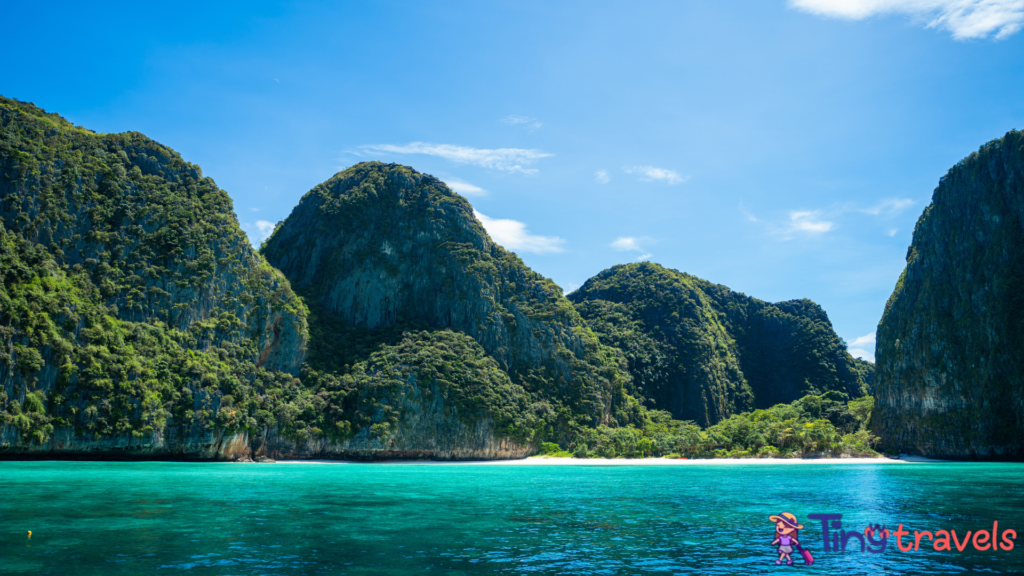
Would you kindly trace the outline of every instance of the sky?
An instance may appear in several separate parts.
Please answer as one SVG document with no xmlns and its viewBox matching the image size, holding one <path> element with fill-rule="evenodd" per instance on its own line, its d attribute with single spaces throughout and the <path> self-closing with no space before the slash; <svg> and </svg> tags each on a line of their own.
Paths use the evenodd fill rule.
<svg viewBox="0 0 1024 576">
<path fill-rule="evenodd" d="M 257 246 L 312 187 L 354 163 L 370 160 L 402 163 L 439 178 L 468 199 L 492 238 L 569 292 L 613 264 L 650 260 L 770 302 L 807 298 L 821 304 L 855 356 L 873 360 L 875 330 L 904 264 L 915 223 L 945 171 L 986 142 L 1024 125 L 1024 0 L 685 0 L 634 2 L 260 2 L 50 4 L 6 3 L 6 25 L 0 43 L 8 57 L 0 77 L 0 95 L 31 102 L 97 132 L 138 131 L 176 150 L 230 194 L 243 229 Z"/>
</svg>

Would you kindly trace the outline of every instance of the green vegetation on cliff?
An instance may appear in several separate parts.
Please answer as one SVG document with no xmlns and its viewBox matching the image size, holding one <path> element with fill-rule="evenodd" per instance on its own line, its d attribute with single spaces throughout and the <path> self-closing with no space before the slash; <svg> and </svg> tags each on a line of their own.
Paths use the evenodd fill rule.
<svg viewBox="0 0 1024 576">
<path fill-rule="evenodd" d="M 727 288 L 650 262 L 618 265 L 593 277 L 569 297 L 603 343 L 624 352 L 632 379 L 631 393 L 651 408 L 667 410 L 676 418 L 693 420 L 707 427 L 736 413 L 792 401 L 805 395 L 836 391 L 856 398 L 866 393 L 864 361 L 853 360 L 834 331 L 823 309 L 807 299 L 771 304 L 732 291 Z"/>
<path fill-rule="evenodd" d="M 312 308 L 310 370 L 323 382 L 345 382 L 387 407 L 383 411 L 396 411 L 394 395 L 377 395 L 361 375 L 376 359 L 394 354 L 409 359 L 409 373 L 433 370 L 431 360 L 413 355 L 406 339 L 433 333 L 427 357 L 457 343 L 450 335 L 437 342 L 437 331 L 454 330 L 472 338 L 506 380 L 488 380 L 505 392 L 492 397 L 472 391 L 479 366 L 450 363 L 447 387 L 464 412 L 479 412 L 493 418 L 500 431 L 524 441 L 568 436 L 581 427 L 640 423 L 640 406 L 626 394 L 629 379 L 622 369 L 618 351 L 602 346 L 555 284 L 526 267 L 518 257 L 493 243 L 474 216 L 470 204 L 437 179 L 400 165 L 371 162 L 356 165 L 311 190 L 261 249 L 269 262 L 281 270 Z M 378 425 L 336 403 L 327 410 L 351 416 L 352 431 Z"/>
<path fill-rule="evenodd" d="M 47 451 L 167 457 L 235 457 L 258 451 L 295 457 L 388 457 L 493 458 L 526 456 L 547 440 L 581 454 L 628 455 L 666 451 L 695 455 L 779 451 L 836 450 L 851 424 L 830 389 L 857 395 L 870 365 L 846 364 L 823 311 L 807 300 L 769 305 L 694 278 L 648 264 L 615 268 L 588 282 L 573 305 L 554 283 L 529 269 L 516 255 L 493 243 L 465 201 L 436 179 L 402 165 L 358 164 L 311 190 L 257 254 L 240 231 L 227 194 L 176 153 L 138 133 L 94 134 L 28 104 L 0 98 L 0 454 Z M 752 412 L 778 397 L 788 401 L 811 393 L 797 404 Z M 793 375 L 761 371 L 773 361 L 792 363 Z M 705 430 L 674 416 L 716 425 Z"/>
<path fill-rule="evenodd" d="M 46 443 L 60 427 L 81 438 L 118 438 L 120 444 L 246 427 L 256 431 L 266 407 L 255 391 L 266 381 L 293 378 L 278 371 L 297 372 L 305 352 L 305 307 L 291 292 L 286 280 L 254 253 L 239 229 L 227 194 L 171 150 L 137 133 L 98 135 L 25 103 L 0 97 L 0 420 L 1 444 Z M 13 426 L 17 433 L 4 432 L 4 425 Z"/>
<path fill-rule="evenodd" d="M 988 143 L 949 170 L 933 193 L 932 202 L 919 217 L 907 255 L 907 264 L 887 304 L 877 332 L 877 369 L 874 394 L 878 403 L 872 422 L 888 449 L 934 456 L 966 458 L 983 457 L 1024 458 L 1024 232 L 1024 133 L 1012 130 L 1003 137 Z"/>
</svg>

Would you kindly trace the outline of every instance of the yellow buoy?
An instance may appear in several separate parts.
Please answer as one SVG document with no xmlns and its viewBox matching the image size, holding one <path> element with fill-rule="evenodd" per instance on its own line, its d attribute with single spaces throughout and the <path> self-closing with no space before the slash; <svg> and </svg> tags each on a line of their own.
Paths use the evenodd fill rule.
<svg viewBox="0 0 1024 576">
<path fill-rule="evenodd" d="M 32 531 L 28 531 L 28 538 L 30 539 L 32 535 Z"/>
</svg>

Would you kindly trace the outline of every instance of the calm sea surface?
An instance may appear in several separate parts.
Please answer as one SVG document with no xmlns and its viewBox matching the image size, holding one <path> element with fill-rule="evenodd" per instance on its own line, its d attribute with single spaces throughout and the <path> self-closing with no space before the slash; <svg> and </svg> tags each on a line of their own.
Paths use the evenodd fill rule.
<svg viewBox="0 0 1024 576">
<path fill-rule="evenodd" d="M 510 466 L 442 464 L 257 464 L 0 462 L 0 573 L 101 575 L 116 574 L 417 574 L 425 571 L 450 575 L 504 573 L 573 574 L 637 574 L 660 573 L 772 574 L 806 572 L 859 574 L 900 573 L 937 574 L 976 572 L 1024 573 L 1024 465 L 937 463 L 906 465 L 705 465 L 672 467 Z M 862 530 L 869 522 L 922 530 L 991 530 L 993 521 L 1022 533 L 1013 551 L 978 552 L 970 545 L 962 552 L 936 552 L 924 544 L 918 552 L 898 552 L 893 538 L 884 554 L 823 552 L 821 523 L 805 519 L 810 513 L 842 513 L 844 528 Z M 816 559 L 810 568 L 797 556 L 792 567 L 776 566 L 769 514 L 794 512 L 805 526 L 799 537 Z"/>
</svg>

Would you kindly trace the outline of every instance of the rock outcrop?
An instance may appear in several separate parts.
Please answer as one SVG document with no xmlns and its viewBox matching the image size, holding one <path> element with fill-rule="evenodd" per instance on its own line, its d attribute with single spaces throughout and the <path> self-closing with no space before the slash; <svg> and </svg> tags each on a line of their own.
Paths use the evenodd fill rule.
<svg viewBox="0 0 1024 576">
<path fill-rule="evenodd" d="M 856 363 L 843 346 L 823 309 L 809 300 L 796 300 L 771 304 L 654 263 L 648 262 L 616 266 L 595 276 L 568 296 L 604 344 L 624 350 L 633 382 L 632 394 L 646 400 L 648 407 L 669 411 L 676 418 L 694 421 L 703 426 L 712 425 L 734 413 L 788 403 L 809 394 L 837 391 L 854 398 L 864 394 L 865 384 Z"/>
<path fill-rule="evenodd" d="M 919 219 L 907 255 L 907 264 L 888 302 L 877 332 L 875 400 L 871 429 L 882 438 L 884 448 L 935 457 L 958 458 L 1024 458 L 1024 232 L 1024 133 L 1013 131 L 989 143 L 956 165 L 941 179 L 930 204 Z"/>
<path fill-rule="evenodd" d="M 640 437 L 636 426 L 666 425 L 667 415 L 647 413 L 637 399 L 708 426 L 738 411 L 835 389 L 859 396 L 864 371 L 845 353 L 824 312 L 809 300 L 769 304 L 652 264 L 617 267 L 587 282 L 570 303 L 559 288 L 491 240 L 468 203 L 437 179 L 398 164 L 362 163 L 310 190 L 257 254 L 242 234 L 227 194 L 174 151 L 137 133 L 95 134 L 26 103 L 0 98 L 0 458 L 273 460 L 282 458 L 403 459 L 488 459 L 525 457 L 547 440 L 569 445 L 580 434 Z"/>
<path fill-rule="evenodd" d="M 550 426 L 561 432 L 579 426 L 628 422 L 637 412 L 622 390 L 629 377 L 621 371 L 615 352 L 602 346 L 555 284 L 528 269 L 517 256 L 494 243 L 475 217 L 470 204 L 437 179 L 401 165 L 370 162 L 351 167 L 310 191 L 267 241 L 262 252 L 270 263 L 281 270 L 314 311 L 311 328 L 318 339 L 315 347 L 345 331 L 364 335 L 359 338 L 373 340 L 390 326 L 413 325 L 430 330 L 450 330 L 469 336 L 524 395 L 527 400 L 510 408 L 513 420 L 551 417 Z M 326 373 L 345 373 L 367 357 L 354 354 L 342 363 L 336 358 L 346 352 L 325 350 L 311 354 L 311 366 Z M 349 337 L 344 348 L 355 349 L 358 338 Z M 440 452 L 457 453 L 452 443 Z"/>
<path fill-rule="evenodd" d="M 0 451 L 76 449 L 82 447 L 162 446 L 171 451 L 188 444 L 219 453 L 215 419 L 249 401 L 257 373 L 298 374 L 307 353 L 306 309 L 284 278 L 253 250 L 239 227 L 227 194 L 174 151 L 137 133 L 95 134 L 26 103 L 0 97 L 0 426 L 4 426 Z M 245 418 L 234 425 L 258 424 Z"/>
</svg>

